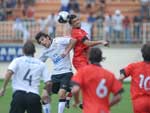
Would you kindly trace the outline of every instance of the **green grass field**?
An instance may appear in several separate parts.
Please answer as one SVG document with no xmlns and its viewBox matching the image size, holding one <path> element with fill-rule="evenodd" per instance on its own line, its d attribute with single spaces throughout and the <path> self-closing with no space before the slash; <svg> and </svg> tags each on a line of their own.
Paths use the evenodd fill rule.
<svg viewBox="0 0 150 113">
<path fill-rule="evenodd" d="M 133 113 L 132 110 L 132 108 L 129 91 L 129 85 L 130 87 L 129 83 L 124 83 L 124 90 L 125 90 L 123 94 L 121 102 L 115 106 L 114 105 L 111 109 L 112 112 L 110 113 Z M 9 82 L 9 84 L 5 95 L 6 96 L 0 97 L 0 113 L 8 113 L 9 111 L 10 104 L 12 93 L 11 87 Z M 57 113 L 57 109 L 58 99 L 57 95 L 52 95 L 52 113 Z M 83 111 L 78 108 L 69 107 L 71 108 L 69 109 L 65 109 L 65 113 L 83 113 L 81 112 Z M 1 79 L 0 82 L 0 86 L 1 88 L 2 81 Z M 72 102 L 71 103 L 72 105 Z"/>
</svg>

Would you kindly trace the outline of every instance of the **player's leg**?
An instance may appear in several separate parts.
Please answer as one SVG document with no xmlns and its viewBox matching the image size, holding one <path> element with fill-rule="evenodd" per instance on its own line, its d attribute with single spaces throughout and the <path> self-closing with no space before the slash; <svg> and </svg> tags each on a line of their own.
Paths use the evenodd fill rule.
<svg viewBox="0 0 150 113">
<path fill-rule="evenodd" d="M 46 100 L 42 102 L 42 106 L 43 110 L 44 113 L 51 113 L 51 105 L 50 104 L 51 100 L 50 97 L 48 101 L 46 98 Z M 56 75 L 52 76 L 52 89 L 51 93 L 57 94 L 59 89 L 60 83 L 56 81 L 55 80 L 55 76 Z"/>
<path fill-rule="evenodd" d="M 42 105 L 43 113 L 51 113 L 51 107 L 50 103 L 51 102 L 47 103 L 42 102 Z"/>
<path fill-rule="evenodd" d="M 14 92 L 14 93 L 12 97 L 12 100 L 10 109 L 9 113 L 24 113 L 26 109 L 26 104 L 27 106 L 26 101 L 26 93 L 22 91 L 18 91 Z"/>
<path fill-rule="evenodd" d="M 66 108 L 69 108 L 70 106 L 70 101 L 72 97 L 71 89 L 72 85 L 71 78 L 73 75 L 73 73 L 71 72 L 69 73 L 67 73 L 65 78 L 64 76 L 65 81 L 63 82 L 68 86 L 65 88 L 67 92 L 66 97 Z"/>
<path fill-rule="evenodd" d="M 51 113 L 51 103 L 50 105 L 51 101 L 51 96 L 50 95 L 52 94 L 52 90 L 53 82 L 51 82 L 53 81 L 49 82 L 49 84 L 45 86 L 45 90 L 43 90 L 41 97 L 42 106 L 43 112 L 44 113 Z"/>
<path fill-rule="evenodd" d="M 83 60 L 81 61 L 73 59 L 73 64 L 74 66 L 77 71 L 82 68 L 88 65 L 90 63 L 86 60 Z M 74 103 L 73 106 L 76 107 L 80 107 L 82 110 L 83 106 L 83 105 L 80 101 L 80 91 L 78 92 L 74 95 L 73 94 L 74 99 Z M 72 84 L 73 84 L 73 83 L 72 82 Z"/>
<path fill-rule="evenodd" d="M 70 101 L 72 97 L 72 92 L 71 94 L 70 90 L 66 96 L 66 108 L 69 108 L 70 106 Z"/>
<path fill-rule="evenodd" d="M 41 99 L 42 101 L 41 100 L 42 104 L 43 113 L 51 113 L 51 108 L 50 101 L 50 97 L 47 91 L 45 90 L 43 90 L 41 98 L 43 99 Z"/>
<path fill-rule="evenodd" d="M 74 73 L 71 72 L 67 73 L 61 74 L 60 78 L 61 77 L 60 85 L 60 89 L 58 93 L 59 95 L 59 102 L 58 109 L 58 113 L 63 113 L 64 109 L 66 105 L 66 93 L 70 86 L 70 80 L 73 74 Z"/>
<path fill-rule="evenodd" d="M 26 100 L 28 105 L 27 106 L 27 113 L 42 113 L 42 106 L 40 100 L 41 102 L 41 99 L 39 95 L 32 93 L 29 92 L 27 95 L 27 96 Z M 31 100 L 32 100 L 32 101 L 31 102 Z"/>
<path fill-rule="evenodd" d="M 66 102 L 66 90 L 61 88 L 60 89 L 58 93 L 59 97 L 58 109 L 58 113 L 63 113 L 65 108 Z"/>
</svg>

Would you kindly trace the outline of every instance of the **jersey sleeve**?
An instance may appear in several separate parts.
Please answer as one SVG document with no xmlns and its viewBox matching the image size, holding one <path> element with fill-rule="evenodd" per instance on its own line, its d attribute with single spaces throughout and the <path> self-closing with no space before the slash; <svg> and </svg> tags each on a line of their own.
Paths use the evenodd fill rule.
<svg viewBox="0 0 150 113">
<path fill-rule="evenodd" d="M 74 30 L 72 33 L 72 37 L 75 39 L 82 41 L 82 40 L 86 35 L 87 37 L 87 33 L 80 30 L 80 29 L 78 30 Z"/>
<path fill-rule="evenodd" d="M 9 64 L 8 69 L 9 70 L 13 71 L 15 73 L 17 70 L 17 59 L 15 59 Z"/>
<path fill-rule="evenodd" d="M 43 62 L 46 62 L 47 58 L 48 60 L 47 52 L 45 51 L 40 55 L 39 59 Z"/>
<path fill-rule="evenodd" d="M 131 74 L 132 76 L 132 72 L 134 68 L 133 64 L 129 64 L 128 66 L 123 69 L 122 68 L 123 73 L 125 76 L 126 77 L 130 76 Z"/>
<path fill-rule="evenodd" d="M 44 63 L 43 65 L 42 74 L 42 78 L 44 82 L 50 81 L 51 80 L 51 76 L 48 71 L 48 69 Z"/>
<path fill-rule="evenodd" d="M 111 92 L 112 90 L 113 94 L 117 94 L 123 90 L 122 83 L 118 80 L 116 79 L 114 75 L 113 74 L 112 80 L 113 78 L 112 83 L 112 87 Z"/>
</svg>

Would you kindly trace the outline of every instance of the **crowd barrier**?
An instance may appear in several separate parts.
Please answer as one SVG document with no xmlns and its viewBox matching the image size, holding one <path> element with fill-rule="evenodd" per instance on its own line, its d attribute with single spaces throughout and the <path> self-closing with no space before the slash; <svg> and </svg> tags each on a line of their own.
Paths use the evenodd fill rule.
<svg viewBox="0 0 150 113">
<path fill-rule="evenodd" d="M 134 42 L 145 43 L 148 41 L 150 41 L 150 23 L 142 23 L 138 24 L 132 24 L 130 28 L 129 27 L 131 39 L 132 40 L 131 43 Z M 0 42 L 1 44 L 4 40 L 7 43 L 11 42 L 12 39 L 15 43 L 15 41 L 22 40 L 23 34 L 17 31 L 17 32 L 13 30 L 13 26 L 14 22 L 12 21 L 8 21 L 10 22 L 0 22 Z M 20 46 L 6 46 L 6 44 L 2 44 L 4 45 L 0 45 L 0 61 L 11 61 L 14 57 L 18 57 L 18 56 L 22 55 L 21 50 L 22 47 Z M 23 26 L 27 29 L 30 34 L 30 39 L 33 40 L 37 32 L 38 33 L 40 30 L 40 24 L 36 21 L 24 21 Z M 103 24 L 100 26 L 98 28 L 96 24 L 93 30 L 93 40 L 105 39 L 105 31 L 103 25 Z M 66 34 L 67 32 L 68 34 L 68 27 L 63 25 L 58 24 L 56 27 L 56 36 L 61 36 Z M 125 32 L 123 31 L 121 39 L 121 43 L 122 42 L 126 43 L 127 41 L 125 37 Z M 111 41 L 113 44 L 113 39 L 115 38 L 112 31 L 112 37 Z M 45 31 L 47 32 L 48 30 L 48 26 Z"/>
<path fill-rule="evenodd" d="M 150 23 L 138 23 L 134 24 L 131 24 L 129 30 L 129 34 L 131 38 L 131 42 L 135 42 L 134 41 L 145 43 L 146 41 L 150 41 Z M 8 22 L 0 22 L 0 40 L 2 41 L 4 40 L 8 42 L 12 40 L 16 41 L 18 40 L 22 40 L 23 34 L 17 31 L 15 31 L 13 30 L 13 26 L 14 22 L 12 21 Z M 30 35 L 30 39 L 33 39 L 35 37 L 36 33 L 40 31 L 40 29 L 41 25 L 36 21 L 24 21 L 23 24 L 25 28 L 26 28 Z M 93 39 L 105 39 L 105 29 L 103 25 L 103 24 L 98 26 L 94 24 L 93 31 Z M 64 35 L 68 33 L 68 27 L 60 24 L 57 24 L 56 27 L 56 36 L 60 36 Z M 125 29 L 123 29 L 122 33 L 122 37 L 119 39 L 124 42 L 126 42 L 127 41 L 125 37 Z M 115 40 L 114 34 L 112 29 L 112 35 L 111 39 L 113 43 L 114 38 Z M 45 30 L 46 33 L 48 30 L 48 25 Z"/>
</svg>

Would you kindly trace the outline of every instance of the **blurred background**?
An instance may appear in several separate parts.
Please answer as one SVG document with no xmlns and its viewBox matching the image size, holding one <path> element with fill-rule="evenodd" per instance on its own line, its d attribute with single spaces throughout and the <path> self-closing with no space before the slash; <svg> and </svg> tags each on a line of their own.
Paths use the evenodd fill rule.
<svg viewBox="0 0 150 113">
<path fill-rule="evenodd" d="M 22 50 L 21 50 L 23 43 L 27 40 L 34 40 L 35 34 L 40 31 L 46 32 L 53 38 L 56 36 L 70 35 L 69 32 L 70 28 L 68 24 L 59 24 L 57 21 L 57 15 L 59 11 L 67 11 L 73 14 L 77 14 L 81 18 L 82 24 L 82 28 L 88 33 L 90 40 L 102 40 L 102 39 L 110 41 L 111 48 L 104 48 L 104 53 L 108 58 L 112 62 L 106 62 L 106 66 L 113 71 L 117 71 L 121 68 L 120 65 L 123 66 L 129 62 L 134 61 L 141 60 L 139 53 L 139 49 L 141 45 L 149 41 L 150 41 L 150 0 L 0 0 L 0 65 L 0 77 L 2 77 L 3 72 L 7 66 L 10 61 L 14 58 L 22 55 Z M 117 67 L 114 66 L 116 63 Z"/>
</svg>

